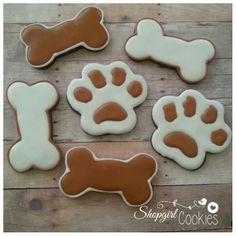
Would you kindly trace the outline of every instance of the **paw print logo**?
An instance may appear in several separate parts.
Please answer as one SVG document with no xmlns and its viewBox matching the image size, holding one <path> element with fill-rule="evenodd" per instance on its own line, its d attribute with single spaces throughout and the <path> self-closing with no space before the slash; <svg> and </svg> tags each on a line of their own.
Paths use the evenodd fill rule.
<svg viewBox="0 0 236 236">
<path fill-rule="evenodd" d="M 133 109 L 145 101 L 147 94 L 147 86 L 145 81 L 141 75 L 134 74 L 125 63 L 119 62 L 115 62 L 108 65 L 94 64 L 96 63 L 89 64 L 82 70 L 82 79 L 76 79 L 72 80 L 67 89 L 67 98 L 69 103 L 74 110 L 81 114 L 81 126 L 87 133 L 92 135 L 113 134 L 119 134 L 126 133 L 133 129 L 136 123 L 136 114 Z"/>
<path fill-rule="evenodd" d="M 200 93 L 194 90 L 187 90 L 177 97 L 173 96 L 166 96 L 160 99 L 154 106 L 152 113 L 153 119 L 158 128 L 154 133 L 152 137 L 152 144 L 155 150 L 165 157 L 167 157 L 175 161 L 184 168 L 192 170 L 200 167 L 205 159 L 206 152 L 217 153 L 222 151 L 229 145 L 231 138 L 231 131 L 229 126 L 224 122 L 224 109 L 221 103 L 212 100 L 208 100 Z"/>
</svg>

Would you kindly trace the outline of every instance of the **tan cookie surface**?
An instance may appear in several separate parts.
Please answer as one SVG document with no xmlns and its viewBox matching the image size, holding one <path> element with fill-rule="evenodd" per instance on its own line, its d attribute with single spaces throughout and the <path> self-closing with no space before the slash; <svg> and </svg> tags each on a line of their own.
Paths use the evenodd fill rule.
<svg viewBox="0 0 236 236">
<path fill-rule="evenodd" d="M 57 56 L 70 50 L 77 47 L 82 46 L 90 50 L 96 51 L 105 48 L 109 41 L 109 35 L 103 23 L 103 12 L 99 8 L 93 7 L 88 7 L 83 9 L 79 12 L 77 16 L 70 20 L 65 21 L 58 24 L 54 26 L 50 27 L 40 24 L 32 24 L 23 29 L 20 36 L 22 41 L 26 47 L 26 58 L 29 63 L 30 64 L 35 67 L 43 67 L 51 63 L 53 59 Z"/>
<path fill-rule="evenodd" d="M 131 206 L 138 206 L 146 203 L 152 198 L 152 192 L 151 181 L 157 171 L 157 164 L 153 157 L 147 154 L 138 154 L 127 160 L 108 159 L 102 158 L 97 158 L 90 150 L 85 147 L 77 147 L 71 149 L 67 152 L 65 160 L 66 162 L 66 170 L 59 182 L 59 187 L 64 194 L 69 197 L 78 197 L 89 191 L 93 191 L 119 193 L 127 204 Z"/>
</svg>

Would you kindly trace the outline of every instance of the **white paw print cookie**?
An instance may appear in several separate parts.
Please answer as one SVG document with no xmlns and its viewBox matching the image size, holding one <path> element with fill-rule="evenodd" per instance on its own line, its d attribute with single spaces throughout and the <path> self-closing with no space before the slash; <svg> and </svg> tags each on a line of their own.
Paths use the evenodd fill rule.
<svg viewBox="0 0 236 236">
<path fill-rule="evenodd" d="M 191 170 L 199 168 L 205 160 L 206 152 L 216 153 L 223 151 L 229 144 L 231 140 L 231 130 L 224 120 L 224 108 L 222 104 L 216 101 L 207 99 L 200 93 L 194 90 L 187 90 L 178 96 L 166 96 L 157 101 L 153 108 L 152 115 L 154 123 L 158 126 L 152 137 L 152 144 L 155 150 L 162 155 L 175 161 L 184 168 Z"/>
<path fill-rule="evenodd" d="M 121 134 L 126 133 L 133 129 L 136 123 L 136 114 L 133 109 L 145 101 L 147 94 L 147 86 L 144 78 L 140 75 L 134 74 L 125 63 L 117 61 L 107 65 L 92 63 L 85 66 L 82 72 L 82 78 L 72 80 L 67 89 L 67 98 L 69 103 L 74 110 L 81 114 L 81 126 L 87 133 L 92 135 L 113 134 Z"/>
<path fill-rule="evenodd" d="M 125 47 L 125 51 L 132 59 L 137 60 L 141 60 L 152 59 L 152 60 L 166 65 L 171 67 L 175 67 L 181 79 L 189 83 L 195 83 L 201 80 L 206 76 L 208 63 L 212 60 L 215 54 L 215 48 L 213 44 L 208 40 L 199 38 L 189 41 L 184 40 L 176 37 L 165 35 L 162 26 L 156 21 L 152 19 L 143 19 L 138 23 L 135 31 L 135 35 L 131 36 L 127 41 Z"/>
</svg>

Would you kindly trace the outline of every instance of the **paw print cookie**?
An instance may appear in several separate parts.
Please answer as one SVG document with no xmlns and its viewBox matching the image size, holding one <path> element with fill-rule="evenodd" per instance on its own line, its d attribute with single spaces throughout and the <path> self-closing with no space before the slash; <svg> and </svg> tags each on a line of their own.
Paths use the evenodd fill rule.
<svg viewBox="0 0 236 236">
<path fill-rule="evenodd" d="M 200 93 L 194 90 L 187 90 L 178 96 L 166 96 L 160 99 L 154 106 L 152 113 L 153 121 L 158 127 L 152 137 L 152 144 L 155 150 L 162 155 L 175 161 L 184 168 L 191 170 L 199 168 L 205 160 L 206 152 L 215 153 L 223 151 L 229 144 L 231 140 L 231 130 L 224 120 L 224 108 L 222 104 L 216 101 L 207 99 Z"/>
<path fill-rule="evenodd" d="M 125 47 L 126 52 L 132 59 L 140 61 L 150 59 L 156 62 L 172 67 L 176 68 L 177 71 L 181 79 L 189 83 L 195 83 L 201 80 L 206 77 L 208 64 L 215 56 L 215 48 L 213 44 L 208 40 L 199 38 L 189 41 L 184 40 L 180 38 L 175 37 L 166 35 L 160 23 L 152 19 L 143 19 L 138 23 L 135 31 L 135 35 L 131 36 L 127 41 Z"/>
<path fill-rule="evenodd" d="M 67 89 L 67 98 L 69 103 L 74 110 L 81 114 L 81 126 L 87 133 L 92 135 L 113 134 L 121 134 L 126 133 L 133 129 L 136 123 L 136 114 L 133 109 L 145 101 L 147 94 L 147 86 L 144 78 L 140 75 L 134 74 L 125 63 L 119 62 L 114 62 L 108 65 L 103 65 L 94 63 L 86 65 L 82 72 L 82 78 L 72 80 Z"/>
</svg>

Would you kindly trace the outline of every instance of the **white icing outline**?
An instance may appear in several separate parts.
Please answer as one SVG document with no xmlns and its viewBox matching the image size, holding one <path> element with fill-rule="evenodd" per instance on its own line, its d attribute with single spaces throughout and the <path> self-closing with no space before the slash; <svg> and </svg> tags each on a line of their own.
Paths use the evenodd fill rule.
<svg viewBox="0 0 236 236">
<path fill-rule="evenodd" d="M 129 67 L 124 62 L 117 61 L 107 65 L 95 63 L 88 64 L 83 68 L 82 73 L 82 79 L 73 79 L 70 83 L 67 90 L 67 98 L 68 102 L 74 110 L 81 114 L 81 126 L 87 133 L 92 135 L 113 134 L 121 134 L 126 133 L 133 129 L 135 125 L 137 120 L 136 113 L 134 112 L 134 108 L 144 102 L 147 96 L 147 86 L 146 82 L 142 76 L 133 73 Z M 95 123 L 93 119 L 93 115 L 97 108 L 107 102 L 116 102 L 122 106 L 126 111 L 128 115 L 125 120 L 119 121 L 105 121 L 99 124 Z M 106 86 L 102 88 L 95 88 L 90 80 L 87 75 L 91 70 L 100 70 L 103 74 L 106 81 Z M 78 87 L 84 87 L 89 89 L 93 96 L 93 98 L 90 102 L 86 103 L 80 102 L 74 98 L 74 89 Z M 121 86 L 117 86 L 112 84 L 112 79 L 111 70 L 116 67 L 124 69 L 126 73 L 126 80 Z M 142 91 L 141 95 L 135 98 L 130 95 L 127 90 L 128 84 L 135 80 L 139 81 L 142 85 Z"/>
<path fill-rule="evenodd" d="M 125 160 L 116 159 L 110 158 L 97 158 L 97 157 L 92 150 L 91 150 L 85 146 L 78 146 L 70 149 L 66 152 L 65 161 L 65 167 L 66 167 L 65 171 L 61 177 L 60 177 L 58 185 L 59 185 L 59 188 L 64 195 L 71 198 L 76 198 L 81 196 L 87 193 L 88 192 L 92 191 L 104 193 L 116 193 L 120 195 L 125 203 L 129 206 L 134 207 L 136 207 L 147 204 L 151 199 L 153 195 L 153 189 L 151 183 L 152 180 L 156 174 L 158 170 L 158 164 L 154 157 L 149 154 L 145 153 L 140 153 L 136 154 L 130 158 Z M 93 158 L 95 161 L 99 161 L 108 160 L 117 161 L 127 163 L 134 159 L 135 158 L 140 155 L 146 155 L 152 159 L 153 159 L 156 164 L 155 167 L 156 167 L 154 172 L 152 176 L 147 179 L 149 180 L 147 180 L 150 190 L 150 197 L 143 203 L 139 205 L 133 205 L 128 202 L 124 196 L 122 191 L 105 191 L 90 187 L 87 188 L 79 194 L 73 195 L 66 194 L 63 190 L 61 186 L 61 182 L 63 178 L 66 174 L 70 172 L 70 169 L 68 165 L 68 156 L 70 152 L 71 151 L 78 148 L 84 148 L 90 152 L 93 156 Z"/>
<path fill-rule="evenodd" d="M 104 12 L 99 8 L 95 6 L 88 6 L 83 8 L 77 13 L 77 15 L 76 16 L 72 18 L 58 23 L 52 26 L 47 26 L 41 23 L 33 23 L 28 25 L 21 30 L 20 35 L 20 40 L 23 44 L 25 47 L 25 57 L 28 64 L 35 68 L 42 68 L 52 63 L 57 56 L 58 56 L 74 49 L 81 46 L 89 50 L 94 51 L 99 51 L 105 48 L 108 44 L 110 40 L 110 36 L 109 33 L 104 24 Z M 76 19 L 84 10 L 91 7 L 94 8 L 98 9 L 100 11 L 101 15 L 100 25 L 103 27 L 107 34 L 107 41 L 102 47 L 98 48 L 89 47 L 85 42 L 81 42 L 63 50 L 62 51 L 53 53 L 53 54 L 49 61 L 43 64 L 39 65 L 35 65 L 30 63 L 28 60 L 27 54 L 29 46 L 25 43 L 21 36 L 24 30 L 29 27 L 33 25 L 38 25 L 42 26 L 47 29 L 50 29 L 55 27 L 66 22 L 72 21 Z"/>
<path fill-rule="evenodd" d="M 15 171 L 20 172 L 25 172 L 34 168 L 41 170 L 47 170 L 52 169 L 57 166 L 61 158 L 61 153 L 59 147 L 53 142 L 52 137 L 51 111 L 57 104 L 59 100 L 59 96 L 58 92 L 56 88 L 51 82 L 45 81 L 41 81 L 30 84 L 23 81 L 15 81 L 8 86 L 7 91 L 7 98 L 10 105 L 14 111 L 16 119 L 17 125 L 17 131 L 19 136 L 18 140 L 14 142 L 11 146 L 8 151 L 8 159 L 11 166 Z M 26 112 L 27 107 L 34 102 L 33 106 L 39 105 L 42 99 L 38 100 L 33 99 L 37 94 L 35 88 L 36 86 L 39 90 L 39 95 L 41 92 L 41 97 L 45 98 L 46 94 L 49 94 L 49 98 L 47 99 L 45 104 L 42 105 L 40 109 L 34 109 L 28 112 L 37 113 L 37 117 L 33 117 L 33 119 L 28 116 L 28 120 L 25 118 L 21 118 Z M 41 138 L 36 138 L 37 134 L 36 130 L 27 130 L 23 131 L 24 124 L 28 124 L 31 119 L 31 125 L 35 122 L 36 125 L 40 125 L 40 122 L 47 125 L 46 129 L 38 128 L 39 132 L 42 136 Z M 23 93 L 18 91 L 22 90 L 22 89 L 29 92 L 24 99 L 19 95 Z M 51 151 L 51 157 L 47 156 L 47 160 L 51 159 L 48 164 L 49 165 L 45 165 L 45 154 L 49 154 L 49 151 Z M 42 89 L 44 90 L 45 86 L 49 86 L 49 90 L 42 94 Z M 30 140 L 34 141 L 31 146 L 27 144 Z M 19 112 L 21 104 L 23 107 L 23 111 Z M 42 151 L 41 153 L 34 149 L 38 148 Z M 32 138 L 31 139 L 27 136 L 31 133 Z M 47 148 L 48 153 L 43 153 Z M 41 158 L 43 163 L 42 165 L 40 162 Z M 30 92 L 33 88 L 34 92 Z M 39 119 L 37 123 L 35 119 Z M 29 159 L 33 157 L 37 159 Z M 47 136 L 49 138 L 45 139 L 46 135 Z M 21 162 L 19 168 L 19 163 L 16 162 Z M 44 144 L 46 148 L 43 147 L 43 143 Z M 43 116 L 39 116 L 40 113 Z M 19 124 L 19 118 L 21 121 Z M 38 86 L 43 86 L 41 88 Z M 27 100 L 29 102 L 27 105 Z M 26 150 L 31 148 L 31 150 Z M 34 156 L 39 154 L 39 156 Z"/>
<path fill-rule="evenodd" d="M 131 36 L 126 42 L 125 46 L 125 50 L 129 57 L 135 60 L 140 61 L 152 59 L 155 62 L 163 64 L 175 68 L 180 78 L 186 82 L 191 83 L 195 83 L 205 78 L 207 74 L 208 65 L 215 55 L 215 46 L 210 40 L 202 38 L 196 38 L 192 40 L 185 40 L 181 38 L 172 36 L 166 34 L 163 28 L 159 22 L 153 19 L 147 18 L 140 20 L 136 26 L 134 35 Z M 177 43 L 179 46 L 178 51 L 177 48 Z M 192 61 L 190 60 L 190 56 L 192 56 Z M 156 34 L 155 36 L 151 37 L 151 35 Z M 185 55 L 184 54 L 184 50 L 186 50 Z M 199 48 L 203 50 L 201 52 Z M 185 75 L 183 74 L 185 71 Z"/>
<path fill-rule="evenodd" d="M 153 133 L 151 142 L 154 149 L 163 156 L 171 159 L 178 163 L 181 166 L 187 169 L 192 170 L 199 168 L 203 163 L 205 159 L 207 152 L 213 153 L 217 153 L 222 151 L 230 144 L 231 138 L 231 130 L 229 126 L 225 123 L 224 118 L 224 107 L 220 102 L 206 99 L 202 94 L 195 90 L 190 89 L 184 91 L 178 96 L 165 96 L 158 100 L 154 106 L 152 112 L 152 116 L 153 120 L 157 127 L 157 130 Z M 194 139 L 198 146 L 198 152 L 197 156 L 190 158 L 185 156 L 179 149 L 167 146 L 163 141 L 164 137 L 168 134 L 174 131 L 180 131 L 184 132 L 189 135 Z M 212 124 L 206 124 L 201 121 L 201 116 L 204 112 L 211 104 L 217 109 L 218 115 L 216 121 Z M 186 117 L 184 114 L 183 102 L 184 102 L 187 96 L 195 97 L 196 103 L 196 114 L 191 117 Z M 228 136 L 226 141 L 222 146 L 218 146 L 211 142 L 211 132 L 219 129 L 224 129 Z M 176 107 L 177 118 L 171 122 L 166 121 L 163 109 L 163 106 L 170 103 L 174 103 Z"/>
</svg>

